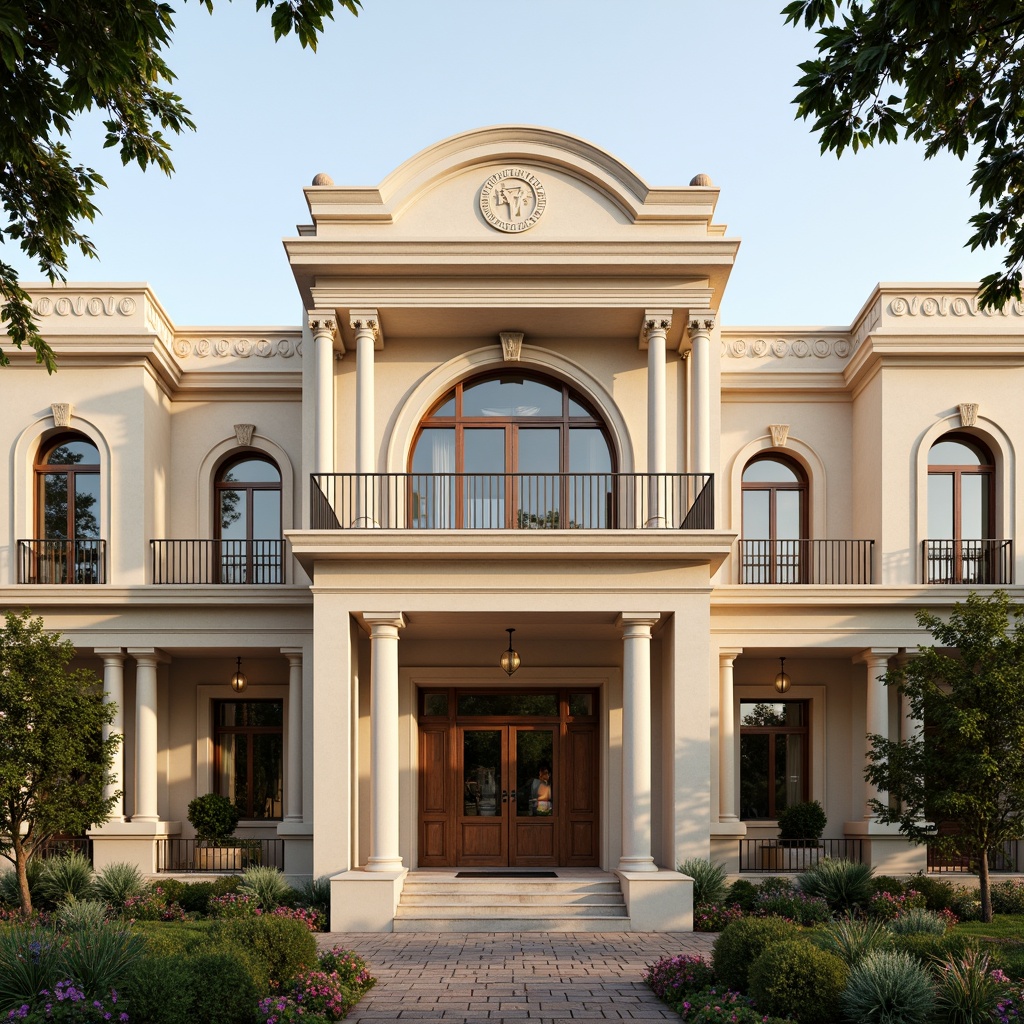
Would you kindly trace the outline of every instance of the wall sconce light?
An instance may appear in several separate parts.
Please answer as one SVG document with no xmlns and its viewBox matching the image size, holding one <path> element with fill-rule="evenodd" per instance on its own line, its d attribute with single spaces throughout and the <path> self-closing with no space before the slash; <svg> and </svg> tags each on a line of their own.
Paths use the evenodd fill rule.
<svg viewBox="0 0 1024 1024">
<path fill-rule="evenodd" d="M 780 656 L 780 669 L 774 679 L 774 686 L 777 692 L 781 694 L 786 692 L 790 689 L 791 683 L 791 677 L 785 672 L 784 667 L 785 658 Z"/>
<path fill-rule="evenodd" d="M 515 628 L 507 628 L 506 631 L 509 635 L 509 645 L 506 651 L 502 652 L 499 662 L 501 668 L 509 677 L 517 671 L 521 664 L 521 659 L 519 654 L 513 649 L 512 642 L 512 634 Z"/>
<path fill-rule="evenodd" d="M 230 685 L 233 691 L 237 693 L 243 692 L 247 685 L 247 676 L 241 671 L 240 664 L 241 660 L 239 656 L 236 660 L 236 671 L 230 679 Z"/>
</svg>

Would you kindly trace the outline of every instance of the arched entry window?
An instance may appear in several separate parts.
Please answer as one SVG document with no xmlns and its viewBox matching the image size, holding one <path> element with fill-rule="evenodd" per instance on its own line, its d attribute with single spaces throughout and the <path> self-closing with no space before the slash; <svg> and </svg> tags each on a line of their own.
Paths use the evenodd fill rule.
<svg viewBox="0 0 1024 1024">
<path fill-rule="evenodd" d="M 411 460 L 413 524 L 435 528 L 593 528 L 613 525 L 611 505 L 613 458 L 604 424 L 586 400 L 566 384 L 523 373 L 502 373 L 460 382 L 437 403 L 420 425 Z"/>
<path fill-rule="evenodd" d="M 268 458 L 247 453 L 225 462 L 218 474 L 215 486 L 217 537 L 219 541 L 219 583 L 281 583 L 283 579 L 281 524 L 281 474 L 276 464 Z"/>
<path fill-rule="evenodd" d="M 925 543 L 926 583 L 1004 583 L 1009 581 L 1009 542 L 995 539 L 994 504 L 995 463 L 990 450 L 978 439 L 968 434 L 953 432 L 942 436 L 931 447 L 928 458 L 928 539 Z"/>
<path fill-rule="evenodd" d="M 743 554 L 742 577 L 744 583 L 805 583 L 807 556 L 807 480 L 801 466 L 776 452 L 754 457 L 745 467 L 742 478 L 742 516 Z"/>
<path fill-rule="evenodd" d="M 47 583 L 104 583 L 105 561 L 104 543 L 100 538 L 101 507 L 100 456 L 97 446 L 82 433 L 66 432 L 47 439 L 40 447 L 34 467 L 36 516 L 36 539 L 21 546 L 22 578 L 32 582 Z"/>
</svg>

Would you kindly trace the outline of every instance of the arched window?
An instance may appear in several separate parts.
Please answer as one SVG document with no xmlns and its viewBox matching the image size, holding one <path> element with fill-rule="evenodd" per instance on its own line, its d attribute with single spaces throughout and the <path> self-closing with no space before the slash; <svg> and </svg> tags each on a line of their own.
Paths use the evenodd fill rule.
<svg viewBox="0 0 1024 1024">
<path fill-rule="evenodd" d="M 807 556 L 807 480 L 801 467 L 796 462 L 773 452 L 755 457 L 745 467 L 742 478 L 742 577 L 744 583 L 805 583 Z"/>
<path fill-rule="evenodd" d="M 460 382 L 437 403 L 420 425 L 411 457 L 413 521 L 418 526 L 457 528 L 593 528 L 613 525 L 611 505 L 613 457 L 604 423 L 585 399 L 566 384 L 526 374 L 505 372 Z"/>
<path fill-rule="evenodd" d="M 40 447 L 34 467 L 36 502 L 36 539 L 22 546 L 22 578 L 38 583 L 104 583 L 105 563 L 104 543 L 100 538 L 101 507 L 100 456 L 97 446 L 84 434 L 68 432 L 48 438 Z"/>
<path fill-rule="evenodd" d="M 994 506 L 995 462 L 989 449 L 977 438 L 965 433 L 952 432 L 941 436 L 931 447 L 928 458 L 928 539 L 925 543 L 926 581 L 934 583 L 1008 583 L 1007 543 L 993 539 L 995 528 Z"/>
<path fill-rule="evenodd" d="M 268 458 L 246 452 L 222 464 L 215 483 L 216 535 L 219 541 L 219 583 L 283 583 L 281 508 L 281 474 L 276 464 Z"/>
</svg>

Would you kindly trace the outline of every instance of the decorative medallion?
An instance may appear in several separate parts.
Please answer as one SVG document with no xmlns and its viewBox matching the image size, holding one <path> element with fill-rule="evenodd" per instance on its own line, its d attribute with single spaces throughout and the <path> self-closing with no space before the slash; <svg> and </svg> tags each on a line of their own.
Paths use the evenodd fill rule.
<svg viewBox="0 0 1024 1024">
<path fill-rule="evenodd" d="M 516 233 L 528 230 L 539 220 L 546 206 L 546 193 L 542 182 L 531 172 L 518 168 L 507 168 L 490 175 L 482 186 L 479 199 L 481 212 L 489 224 L 500 231 Z"/>
</svg>

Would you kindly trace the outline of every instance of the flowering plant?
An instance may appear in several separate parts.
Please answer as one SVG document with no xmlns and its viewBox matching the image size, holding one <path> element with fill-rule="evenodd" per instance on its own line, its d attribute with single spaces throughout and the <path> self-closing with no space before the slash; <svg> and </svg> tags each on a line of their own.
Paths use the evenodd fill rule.
<svg viewBox="0 0 1024 1024">
<path fill-rule="evenodd" d="M 876 920 L 887 921 L 896 919 L 911 908 L 926 908 L 926 897 L 915 889 L 908 889 L 904 894 L 894 894 L 887 891 L 881 891 L 874 894 L 871 898 L 868 908 L 868 916 Z"/>
<path fill-rule="evenodd" d="M 694 908 L 694 930 L 704 932 L 717 932 L 723 930 L 729 923 L 742 919 L 744 915 L 742 908 L 737 904 L 701 904 Z"/>
<path fill-rule="evenodd" d="M 44 1022 L 74 1022 L 78 1024 L 89 1022 L 112 1022 L 127 1024 L 130 1016 L 117 1008 L 117 992 L 112 989 L 108 997 L 90 1001 L 82 990 L 76 987 L 71 980 L 57 982 L 52 991 L 44 988 L 32 1005 L 24 1004 L 8 1012 L 7 1020 L 11 1022 L 24 1022 L 28 1024 L 40 1024 Z"/>
<path fill-rule="evenodd" d="M 769 890 L 760 892 L 756 897 L 753 912 L 754 916 L 761 917 L 778 916 L 805 926 L 827 921 L 832 917 L 826 900 L 818 896 L 809 896 L 797 890 L 773 892 Z"/>
<path fill-rule="evenodd" d="M 158 885 L 137 896 L 131 896 L 126 899 L 120 912 L 121 916 L 131 921 L 172 921 L 185 919 L 185 912 L 180 905 L 168 899 L 163 889 Z"/>
<path fill-rule="evenodd" d="M 712 966 L 699 955 L 677 955 L 672 957 L 664 957 L 652 964 L 648 965 L 643 977 L 644 981 L 658 997 L 667 1002 L 674 1002 L 683 995 L 708 988 L 714 983 L 714 972 Z"/>
<path fill-rule="evenodd" d="M 254 897 L 245 894 L 235 893 L 229 893 L 219 896 L 214 896 L 209 899 L 208 905 L 210 916 L 227 919 L 256 917 L 263 915 L 258 903 Z"/>
<path fill-rule="evenodd" d="M 322 952 L 319 956 L 319 963 L 321 970 L 328 972 L 336 972 L 346 985 L 366 991 L 376 983 L 376 979 L 371 976 L 364 960 L 355 953 L 337 946 L 330 950 Z"/>
<path fill-rule="evenodd" d="M 294 908 L 282 906 L 278 906 L 271 912 L 273 916 L 291 918 L 302 922 L 312 932 L 318 932 L 324 930 L 324 919 L 322 914 L 312 908 Z M 261 912 L 257 908 L 256 915 Z"/>
<path fill-rule="evenodd" d="M 317 1017 L 330 1021 L 337 1021 L 344 1018 L 361 994 L 345 984 L 336 971 L 328 973 L 320 970 L 308 970 L 302 972 L 290 982 L 285 992 L 261 1000 L 259 1004 L 259 1016 L 267 1024 L 290 1024 L 294 1022 L 301 1022 L 310 1017 Z"/>
<path fill-rule="evenodd" d="M 740 993 L 716 987 L 710 987 L 671 1004 L 688 1024 L 774 1024 L 780 1019 L 759 1013 L 754 1006 L 753 1001 Z"/>
</svg>

